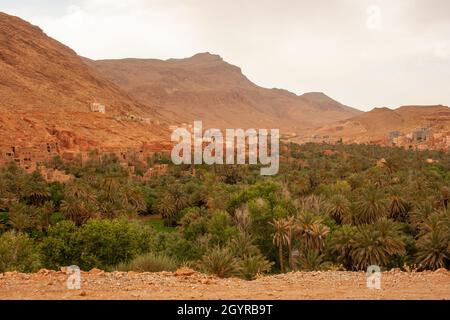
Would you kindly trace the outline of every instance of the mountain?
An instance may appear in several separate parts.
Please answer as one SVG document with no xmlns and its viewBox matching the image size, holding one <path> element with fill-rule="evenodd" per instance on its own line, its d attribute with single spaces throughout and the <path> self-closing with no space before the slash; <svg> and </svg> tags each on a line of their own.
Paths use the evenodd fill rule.
<svg viewBox="0 0 450 320">
<path fill-rule="evenodd" d="M 164 60 L 146 59 L 101 60 L 97 61 L 85 59 L 86 63 L 127 92 L 141 103 L 155 108 L 166 117 L 177 121 L 190 123 L 195 120 L 202 120 L 207 127 L 230 128 L 280 128 L 283 134 L 300 131 L 358 115 L 361 111 L 345 106 L 321 93 L 310 93 L 300 96 L 285 90 L 263 88 L 254 84 L 242 73 L 241 69 L 224 61 L 220 56 L 207 53 L 201 53 L 189 58 Z"/>
<path fill-rule="evenodd" d="M 398 131 L 402 134 L 406 135 L 422 128 L 431 128 L 436 133 L 450 134 L 450 107 L 439 105 L 431 105 L 429 106 L 404 106 L 396 109 L 382 108 L 375 108 L 370 111 L 349 119 L 333 123 L 310 131 L 308 137 L 306 135 L 299 139 L 304 141 L 309 139 L 313 135 L 320 139 L 326 137 L 335 140 L 342 138 L 344 142 L 352 143 L 385 142 L 391 132 Z"/>
<path fill-rule="evenodd" d="M 1 161 L 6 161 L 14 158 L 19 162 L 26 158 L 42 158 L 47 151 L 48 147 L 60 151 L 74 151 L 109 148 L 125 148 L 137 146 L 145 142 L 150 143 L 159 141 L 169 135 L 161 124 L 163 120 L 156 110 L 139 103 L 121 89 L 84 63 L 82 59 L 71 49 L 49 37 L 39 28 L 17 17 L 0 13 L 0 135 Z M 92 103 L 100 103 L 106 107 L 105 114 L 90 111 Z M 19 156 L 19 148 L 23 152 Z"/>
</svg>

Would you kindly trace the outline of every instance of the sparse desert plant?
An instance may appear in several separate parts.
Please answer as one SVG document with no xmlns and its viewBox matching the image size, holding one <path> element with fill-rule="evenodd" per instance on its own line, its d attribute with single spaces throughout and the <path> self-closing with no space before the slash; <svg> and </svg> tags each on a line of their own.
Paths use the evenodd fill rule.
<svg viewBox="0 0 450 320">
<path fill-rule="evenodd" d="M 148 253 L 137 257 L 128 263 L 122 263 L 118 265 L 117 269 L 120 271 L 151 272 L 172 271 L 177 271 L 178 263 L 174 259 L 160 253 Z"/>
<path fill-rule="evenodd" d="M 316 271 L 324 269 L 325 267 L 324 255 L 320 254 L 320 252 L 316 250 L 307 250 L 300 255 L 297 260 L 297 267 L 299 270 L 306 271 Z"/>
<path fill-rule="evenodd" d="M 267 273 L 271 271 L 273 263 L 266 260 L 261 254 L 256 254 L 258 255 L 246 256 L 240 261 L 241 271 L 242 276 L 247 280 L 252 280 L 259 275 Z"/>
<path fill-rule="evenodd" d="M 240 275 L 242 270 L 239 262 L 233 255 L 230 249 L 217 247 L 208 252 L 206 255 L 204 255 L 200 263 L 200 269 L 206 273 L 215 275 L 221 278 L 231 277 Z"/>
</svg>

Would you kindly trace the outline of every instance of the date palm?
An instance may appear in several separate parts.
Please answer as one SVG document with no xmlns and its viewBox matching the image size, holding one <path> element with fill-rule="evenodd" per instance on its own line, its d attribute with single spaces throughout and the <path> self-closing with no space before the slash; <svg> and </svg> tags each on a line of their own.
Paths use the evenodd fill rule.
<svg viewBox="0 0 450 320">
<path fill-rule="evenodd" d="M 303 251 L 314 250 L 321 251 L 324 246 L 326 236 L 330 233 L 330 229 L 322 223 L 322 220 L 317 216 L 303 210 L 298 216 L 296 220 L 296 231 L 299 236 Z"/>
<path fill-rule="evenodd" d="M 416 261 L 420 269 L 430 269 L 435 270 L 435 269 L 448 267 L 450 259 L 450 237 L 442 231 L 431 231 L 420 238 L 417 242 L 417 250 Z"/>
<path fill-rule="evenodd" d="M 355 219 L 357 224 L 373 223 L 379 219 L 383 217 L 387 216 L 387 202 L 382 191 L 372 186 L 364 190 L 360 200 L 356 204 L 356 214 Z"/>
<path fill-rule="evenodd" d="M 450 212 L 447 210 L 443 210 L 432 213 L 419 225 L 419 238 L 417 242 L 417 247 L 418 251 L 416 257 L 416 261 L 422 269 L 430 268 L 429 269 L 445 268 L 448 265 L 450 257 Z"/>
<path fill-rule="evenodd" d="M 346 197 L 340 194 L 333 196 L 328 202 L 327 209 L 328 215 L 333 218 L 336 222 L 337 224 L 341 224 L 346 222 L 350 222 L 349 215 L 349 210 L 350 204 Z"/>
<path fill-rule="evenodd" d="M 30 230 L 34 227 L 37 221 L 37 217 L 35 215 L 36 211 L 34 207 L 31 207 L 21 203 L 11 206 L 8 217 L 8 224 L 15 230 L 20 232 Z"/>
<path fill-rule="evenodd" d="M 353 244 L 350 255 L 352 262 L 353 268 L 360 270 L 372 265 L 387 266 L 392 256 L 405 254 L 405 246 L 402 240 L 397 226 L 388 220 L 384 219 L 372 225 L 365 224 L 360 226 L 353 239 Z"/>
<path fill-rule="evenodd" d="M 88 220 L 96 216 L 96 207 L 91 204 L 80 198 L 70 197 L 62 201 L 61 206 L 61 213 L 68 219 L 72 221 L 79 226 L 83 224 Z"/>
<path fill-rule="evenodd" d="M 391 195 L 389 198 L 389 217 L 397 221 L 405 221 L 406 219 L 409 207 L 407 202 L 400 195 L 396 194 L 395 195 Z"/>
<path fill-rule="evenodd" d="M 285 269 L 283 260 L 283 246 L 290 245 L 291 240 L 290 235 L 291 230 L 292 226 L 290 221 L 286 219 L 280 218 L 282 219 L 274 219 L 270 224 L 274 227 L 275 231 L 273 238 L 273 244 L 278 247 L 278 250 L 280 266 L 282 272 L 285 272 Z"/>
<path fill-rule="evenodd" d="M 331 243 L 331 249 L 333 253 L 337 256 L 337 262 L 342 264 L 346 269 L 350 269 L 352 266 L 351 255 L 351 251 L 354 245 L 354 239 L 357 229 L 355 226 L 347 225 L 343 225 L 333 233 Z"/>
</svg>

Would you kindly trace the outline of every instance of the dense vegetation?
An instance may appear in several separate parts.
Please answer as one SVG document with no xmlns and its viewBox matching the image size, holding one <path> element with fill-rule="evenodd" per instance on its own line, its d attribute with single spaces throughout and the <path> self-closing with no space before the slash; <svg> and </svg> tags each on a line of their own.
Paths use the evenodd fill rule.
<svg viewBox="0 0 450 320">
<path fill-rule="evenodd" d="M 146 165 L 133 162 L 135 175 L 121 165 L 116 157 L 92 155 L 90 160 L 82 164 L 78 161 L 66 163 L 56 158 L 46 166 L 72 174 L 76 178 L 66 183 L 47 183 L 38 172 L 29 174 L 12 164 L 0 170 L 0 272 L 13 271 L 32 272 L 42 267 L 55 269 L 74 264 L 85 270 L 95 267 L 110 270 L 169 271 L 183 265 L 223 277 L 236 276 L 251 279 L 259 274 L 283 272 L 291 270 L 363 270 L 374 263 L 388 269 L 396 267 L 411 270 L 450 268 L 450 158 L 448 153 L 426 151 L 422 152 L 366 145 L 289 145 L 283 146 L 283 156 L 279 174 L 272 177 L 260 177 L 258 166 L 173 166 L 162 154 L 153 156 Z M 149 167 L 167 163 L 167 172 L 143 179 L 142 175 Z"/>
</svg>

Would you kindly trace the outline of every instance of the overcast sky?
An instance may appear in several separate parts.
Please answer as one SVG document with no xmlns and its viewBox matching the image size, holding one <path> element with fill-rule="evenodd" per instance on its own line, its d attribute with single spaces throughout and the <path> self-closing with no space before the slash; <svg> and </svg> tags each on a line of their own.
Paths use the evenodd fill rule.
<svg viewBox="0 0 450 320">
<path fill-rule="evenodd" d="M 287 89 L 298 94 L 311 91 L 321 91 L 345 104 L 365 110 L 383 106 L 394 107 L 410 104 L 450 104 L 450 0 L 292 0 L 114 0 L 0 0 L 0 11 L 19 16 L 39 26 L 49 35 L 74 49 L 78 54 L 95 59 L 135 57 L 164 59 L 188 57 L 200 52 L 218 53 L 227 61 L 240 67 L 248 78 L 260 86 Z"/>
</svg>

